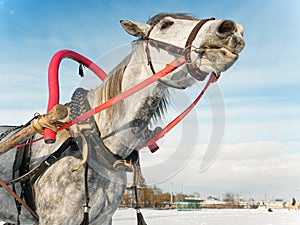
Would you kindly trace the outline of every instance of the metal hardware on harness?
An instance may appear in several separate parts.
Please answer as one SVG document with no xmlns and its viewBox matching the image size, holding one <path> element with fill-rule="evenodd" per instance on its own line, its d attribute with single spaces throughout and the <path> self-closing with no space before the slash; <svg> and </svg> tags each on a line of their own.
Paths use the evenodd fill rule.
<svg viewBox="0 0 300 225">
<path fill-rule="evenodd" d="M 117 160 L 113 165 L 114 168 L 118 169 L 123 167 L 128 168 L 129 171 L 132 172 L 132 186 L 136 186 L 140 177 L 140 167 L 138 162 L 134 162 L 134 163 L 130 160 Z"/>
<path fill-rule="evenodd" d="M 188 38 L 186 42 L 185 47 L 187 50 L 185 56 L 187 64 L 186 65 L 189 72 L 194 78 L 201 81 L 205 79 L 205 78 L 208 74 L 205 72 L 201 71 L 199 67 L 193 63 L 192 64 L 191 57 L 191 52 L 192 42 L 193 42 L 202 26 L 208 21 L 213 20 L 215 20 L 216 19 L 212 17 L 212 18 L 201 20 L 193 29 Z"/>
<path fill-rule="evenodd" d="M 118 160 L 120 161 L 115 162 L 114 166 L 116 167 L 119 165 L 124 165 L 124 166 L 129 168 L 133 171 L 132 180 L 132 184 L 131 188 L 134 192 L 135 198 L 135 202 L 136 204 L 134 208 L 135 208 L 137 216 L 137 220 L 139 225 L 147 225 L 144 219 L 140 210 L 139 200 L 138 195 L 137 186 L 137 182 L 140 175 L 140 167 L 138 164 L 134 164 L 130 161 L 122 160 Z"/>
<path fill-rule="evenodd" d="M 88 206 L 84 206 L 84 213 L 89 213 L 90 209 L 90 207 Z"/>
<path fill-rule="evenodd" d="M 46 161 L 43 162 L 48 166 L 51 166 L 53 164 L 58 160 L 54 155 L 50 155 Z"/>
<path fill-rule="evenodd" d="M 157 48 L 160 48 L 172 53 L 175 54 L 179 55 L 184 54 L 188 71 L 189 74 L 197 80 L 201 81 L 205 79 L 205 78 L 208 74 L 207 73 L 200 70 L 200 68 L 191 61 L 191 52 L 192 42 L 193 42 L 202 26 L 208 21 L 216 19 L 212 17 L 212 18 L 205 19 L 198 22 L 189 35 L 185 44 L 185 47 L 183 48 L 170 44 L 160 41 L 155 40 L 150 38 L 150 34 L 153 28 L 154 27 L 151 28 L 145 38 L 146 42 L 146 48 L 145 48 L 148 64 L 149 65 L 152 72 L 154 74 L 156 73 L 152 63 L 151 55 L 150 54 L 150 50 L 148 46 L 148 43 Z M 182 89 L 182 88 L 165 83 L 163 80 L 158 80 L 162 83 L 173 88 Z"/>
<path fill-rule="evenodd" d="M 89 223 L 89 214 L 90 208 L 89 204 L 90 198 L 89 194 L 88 179 L 88 172 L 89 166 L 86 162 L 85 167 L 84 179 L 85 195 L 85 199 L 86 201 L 84 207 L 84 216 L 83 220 L 80 225 L 88 225 Z"/>
</svg>

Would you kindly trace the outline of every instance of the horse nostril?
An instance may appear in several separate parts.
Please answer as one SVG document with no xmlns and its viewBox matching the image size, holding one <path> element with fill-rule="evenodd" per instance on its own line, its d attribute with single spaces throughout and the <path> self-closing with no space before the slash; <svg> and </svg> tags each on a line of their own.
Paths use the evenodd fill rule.
<svg viewBox="0 0 300 225">
<path fill-rule="evenodd" d="M 225 34 L 225 35 L 233 33 L 236 29 L 236 26 L 234 22 L 230 20 L 224 20 L 219 27 L 218 26 L 217 32 L 221 34 Z"/>
</svg>

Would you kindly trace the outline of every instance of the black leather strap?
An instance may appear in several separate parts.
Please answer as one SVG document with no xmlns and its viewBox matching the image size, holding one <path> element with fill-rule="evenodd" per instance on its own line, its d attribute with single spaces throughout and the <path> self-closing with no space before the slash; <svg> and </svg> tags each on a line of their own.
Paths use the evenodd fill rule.
<svg viewBox="0 0 300 225">
<path fill-rule="evenodd" d="M 35 184 L 33 183 L 52 165 L 59 160 L 61 156 L 69 147 L 74 150 L 78 150 L 78 148 L 75 141 L 74 141 L 72 137 L 70 137 L 53 153 L 44 160 L 41 164 L 30 171 L 15 179 L 9 180 L 4 182 L 8 185 L 14 184 L 28 180 L 32 177 L 31 182 L 31 184 Z"/>
<path fill-rule="evenodd" d="M 34 184 L 39 177 L 51 166 L 61 158 L 62 153 L 64 153 L 69 147 L 73 148 L 73 149 L 77 147 L 78 150 L 78 148 L 76 143 L 72 137 L 69 137 L 56 151 L 49 156 L 48 155 L 47 159 L 42 162 L 35 171 L 33 176 L 31 180 L 31 184 Z"/>
</svg>

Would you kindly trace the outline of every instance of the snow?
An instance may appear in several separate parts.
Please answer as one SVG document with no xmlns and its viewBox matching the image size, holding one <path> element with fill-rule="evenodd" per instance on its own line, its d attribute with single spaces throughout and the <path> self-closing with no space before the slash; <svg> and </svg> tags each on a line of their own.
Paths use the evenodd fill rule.
<svg viewBox="0 0 300 225">
<path fill-rule="evenodd" d="M 182 224 L 191 225 L 300 225 L 300 211 L 289 211 L 286 209 L 276 209 L 272 212 L 269 212 L 265 209 L 204 209 L 197 211 L 187 211 L 165 210 L 141 209 L 141 211 L 145 220 L 148 225 L 184 225 Z M 113 218 L 113 225 L 132 225 L 137 223 L 135 210 L 131 209 L 118 209 Z M 0 225 L 4 224 L 0 222 Z"/>
<path fill-rule="evenodd" d="M 257 209 L 204 209 L 197 211 L 187 211 L 165 210 L 158 210 L 142 209 L 141 211 L 145 220 L 148 225 L 181 225 L 185 224 L 190 225 L 257 225 L 300 225 L 300 211 L 289 211 L 286 209 L 275 210 L 272 212 L 267 212 L 267 210 Z M 113 217 L 113 225 L 129 225 L 136 224 L 136 217 L 135 210 L 131 209 L 119 209 Z"/>
</svg>

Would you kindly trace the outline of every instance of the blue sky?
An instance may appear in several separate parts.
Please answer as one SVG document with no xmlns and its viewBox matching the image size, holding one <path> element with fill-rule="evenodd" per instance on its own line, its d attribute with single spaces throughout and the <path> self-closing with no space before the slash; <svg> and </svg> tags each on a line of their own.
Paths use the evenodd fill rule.
<svg viewBox="0 0 300 225">
<path fill-rule="evenodd" d="M 30 118 L 34 112 L 45 112 L 47 101 L 47 72 L 48 64 L 53 54 L 60 49 L 72 49 L 93 60 L 97 59 L 108 51 L 135 39 L 124 32 L 119 23 L 120 19 L 129 19 L 146 22 L 149 17 L 160 12 L 188 12 L 201 18 L 214 17 L 218 19 L 229 18 L 245 26 L 246 46 L 237 63 L 224 74 L 218 84 L 223 93 L 226 110 L 226 132 L 224 140 L 224 146 L 215 162 L 208 171 L 197 175 L 197 179 L 206 183 L 184 178 L 194 170 L 192 164 L 188 164 L 173 180 L 174 185 L 184 180 L 188 189 L 204 191 L 204 186 L 213 191 L 238 191 L 242 189 L 255 192 L 259 197 L 263 195 L 261 189 L 269 183 L 267 178 L 277 181 L 278 190 L 274 195 L 283 195 L 288 197 L 300 188 L 300 181 L 291 188 L 281 184 L 283 179 L 285 184 L 290 183 L 298 176 L 300 154 L 299 143 L 300 137 L 299 130 L 300 126 L 299 117 L 300 113 L 299 100 L 300 77 L 298 72 L 300 43 L 299 38 L 300 5 L 299 1 L 286 0 L 222 1 L 210 0 L 176 1 L 90 1 L 38 1 L 26 0 L 20 1 L 0 0 L 0 102 L 0 124 L 18 124 L 23 123 Z M 68 61 L 63 61 L 61 69 L 61 80 L 62 100 L 68 99 L 78 82 L 77 65 Z M 209 129 L 210 109 L 204 105 L 198 107 L 203 136 L 207 136 L 205 129 Z M 286 180 L 282 176 L 287 173 L 280 169 L 282 165 L 289 165 L 287 169 L 293 171 Z M 203 148 L 208 139 L 200 138 L 199 149 Z M 231 179 L 222 180 L 224 167 Z M 197 165 L 202 156 L 197 153 L 193 157 Z M 254 168 L 257 173 L 262 173 L 261 177 L 254 176 L 249 171 Z M 247 187 L 261 182 L 265 184 L 248 190 Z M 231 153 L 231 162 L 225 158 Z M 218 182 L 217 189 L 210 188 Z M 269 170 L 264 174 L 264 165 Z"/>
</svg>

